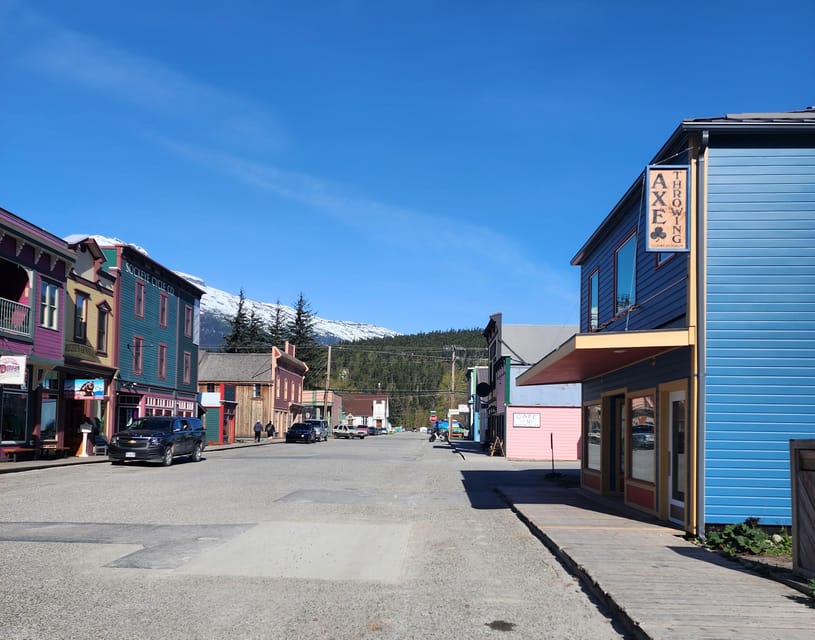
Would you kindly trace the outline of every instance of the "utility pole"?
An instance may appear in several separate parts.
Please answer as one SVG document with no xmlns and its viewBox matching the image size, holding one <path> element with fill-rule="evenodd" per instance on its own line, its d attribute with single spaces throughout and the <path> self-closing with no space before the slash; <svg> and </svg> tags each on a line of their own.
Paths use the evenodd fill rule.
<svg viewBox="0 0 815 640">
<path fill-rule="evenodd" d="M 452 347 L 451 366 L 451 386 L 450 409 L 448 419 L 448 428 L 447 437 L 448 443 L 451 439 L 453 426 L 452 427 L 454 411 L 456 410 L 455 403 L 455 346 Z"/>
<path fill-rule="evenodd" d="M 327 395 L 329 390 L 330 384 L 331 356 L 331 345 L 328 346 L 327 363 L 325 386 L 324 392 L 323 411 L 322 418 L 326 421 L 327 407 Z M 333 425 L 328 425 L 328 430 L 333 432 Z"/>
</svg>

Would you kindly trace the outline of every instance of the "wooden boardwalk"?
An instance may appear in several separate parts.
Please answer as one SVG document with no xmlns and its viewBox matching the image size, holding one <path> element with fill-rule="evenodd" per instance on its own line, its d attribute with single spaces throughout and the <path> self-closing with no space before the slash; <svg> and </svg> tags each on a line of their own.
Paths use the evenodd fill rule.
<svg viewBox="0 0 815 640">
<path fill-rule="evenodd" d="M 658 640 L 815 640 L 815 601 L 793 588 L 756 574 L 684 539 L 682 531 L 658 524 L 633 519 L 624 514 L 608 512 L 598 500 L 578 489 L 528 487 L 500 487 L 499 491 L 541 539 L 613 613 L 634 637 Z"/>
</svg>

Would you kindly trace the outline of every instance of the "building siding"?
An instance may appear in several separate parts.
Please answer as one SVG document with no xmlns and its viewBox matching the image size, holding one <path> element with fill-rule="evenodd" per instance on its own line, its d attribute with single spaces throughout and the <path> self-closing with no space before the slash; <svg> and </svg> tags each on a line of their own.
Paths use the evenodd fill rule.
<svg viewBox="0 0 815 640">
<path fill-rule="evenodd" d="M 580 332 L 589 332 L 589 280 L 594 271 L 598 272 L 598 322 L 602 331 L 648 330 L 685 325 L 684 318 L 687 312 L 688 254 L 679 252 L 658 265 L 658 254 L 645 252 L 644 228 L 641 224 L 643 216 L 641 194 L 633 197 L 633 201 L 620 215 L 619 222 L 607 230 L 608 234 L 590 253 L 581 265 L 581 299 Z M 636 235 L 636 273 L 634 299 L 634 307 L 629 314 L 614 315 L 615 277 L 615 252 L 633 231 Z"/>
<path fill-rule="evenodd" d="M 705 516 L 708 523 L 731 523 L 758 516 L 763 524 L 791 524 L 789 438 L 815 438 L 815 229 L 815 150 L 800 148 L 713 148 L 709 149 L 706 278 L 706 355 Z"/>
<path fill-rule="evenodd" d="M 543 407 L 542 406 L 512 406 L 507 408 L 507 415 L 505 453 L 508 460 L 566 460 L 573 461 L 579 459 L 581 446 L 580 439 L 581 407 Z M 540 427 L 514 427 L 514 416 L 518 413 L 539 415 Z"/>
<path fill-rule="evenodd" d="M 690 348 L 682 348 L 670 351 L 659 356 L 584 382 L 582 386 L 582 395 L 584 403 L 598 400 L 603 392 L 610 390 L 626 389 L 629 393 L 649 389 L 655 389 L 659 384 L 688 378 L 690 374 L 691 360 Z M 658 372 L 658 377 L 655 377 L 655 368 Z"/>
</svg>

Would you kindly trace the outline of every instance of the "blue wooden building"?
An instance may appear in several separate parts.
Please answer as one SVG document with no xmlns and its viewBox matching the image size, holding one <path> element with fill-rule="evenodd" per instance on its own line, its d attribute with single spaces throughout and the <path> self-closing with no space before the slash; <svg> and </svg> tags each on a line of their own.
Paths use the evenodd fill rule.
<svg viewBox="0 0 815 640">
<path fill-rule="evenodd" d="M 683 121 L 571 261 L 581 269 L 580 331 L 517 378 L 520 385 L 581 382 L 583 402 L 582 485 L 701 535 L 707 525 L 733 523 L 757 516 L 762 524 L 791 524 L 789 439 L 815 438 L 815 108 L 796 112 L 750 113 Z"/>
<path fill-rule="evenodd" d="M 155 415 L 197 416 L 199 409 L 197 399 L 200 298 L 204 292 L 184 278 L 155 261 L 134 246 L 126 244 L 111 244 L 103 239 L 97 239 L 106 258 L 106 267 L 117 271 L 115 296 L 117 324 L 115 330 L 116 365 L 119 371 L 116 382 L 114 431 L 118 431 L 136 417 Z"/>
</svg>

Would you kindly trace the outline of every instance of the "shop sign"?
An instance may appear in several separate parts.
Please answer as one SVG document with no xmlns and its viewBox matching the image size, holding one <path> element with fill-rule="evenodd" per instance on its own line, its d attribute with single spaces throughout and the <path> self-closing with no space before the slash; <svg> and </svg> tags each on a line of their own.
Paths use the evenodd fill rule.
<svg viewBox="0 0 815 640">
<path fill-rule="evenodd" d="M 104 397 L 104 379 L 66 379 L 64 383 L 64 394 L 75 399 L 94 399 Z"/>
<path fill-rule="evenodd" d="M 72 342 L 67 342 L 65 346 L 65 354 L 87 360 L 99 361 L 99 359 L 94 349 L 89 345 Z"/>
<path fill-rule="evenodd" d="M 681 166 L 653 165 L 646 169 L 646 197 L 647 201 L 646 214 L 646 252 L 685 252 L 689 251 L 688 234 L 688 183 L 689 167 L 685 165 Z"/>
<path fill-rule="evenodd" d="M 0 357 L 0 384 L 21 385 L 25 385 L 26 363 L 26 356 L 16 356 L 4 355 Z"/>
<path fill-rule="evenodd" d="M 541 417 L 539 413 L 513 413 L 513 427 L 541 427 L 540 419 Z"/>
<path fill-rule="evenodd" d="M 171 295 L 174 295 L 174 287 L 149 272 L 134 265 L 126 261 L 123 261 L 124 271 L 164 291 Z"/>
</svg>

